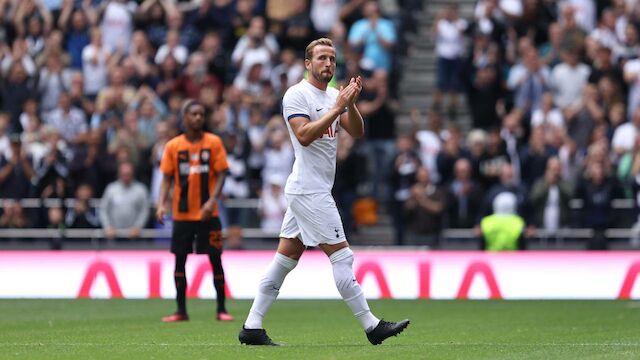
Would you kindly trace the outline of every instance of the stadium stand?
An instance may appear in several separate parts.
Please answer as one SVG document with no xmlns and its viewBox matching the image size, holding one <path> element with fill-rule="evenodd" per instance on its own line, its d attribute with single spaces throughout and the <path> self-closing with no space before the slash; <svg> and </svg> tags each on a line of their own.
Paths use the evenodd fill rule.
<svg viewBox="0 0 640 360">
<path fill-rule="evenodd" d="M 637 221 L 640 163 L 638 138 L 640 69 L 637 5 L 622 1 L 571 0 L 555 2 L 535 0 L 422 1 L 416 0 L 345 1 L 209 0 L 80 1 L 0 0 L 0 247 L 141 247 L 166 246 L 167 230 L 148 220 L 137 241 L 105 241 L 98 207 L 106 187 L 117 179 L 118 164 L 129 162 L 135 165 L 135 179 L 147 188 L 152 205 L 158 196 L 160 158 L 164 144 L 181 130 L 180 106 L 185 98 L 196 98 L 208 107 L 207 128 L 224 138 L 231 173 L 225 185 L 221 216 L 232 248 L 272 247 L 279 217 L 283 217 L 282 188 L 294 159 L 279 105 L 285 89 L 305 76 L 302 58 L 306 44 L 317 36 L 330 36 L 338 50 L 336 85 L 360 73 L 365 79 L 359 106 L 367 122 L 364 139 L 341 138 L 335 196 L 352 243 L 359 245 L 408 245 L 441 248 L 476 248 L 480 219 L 490 213 L 492 199 L 504 190 L 517 194 L 519 214 L 527 221 L 528 248 L 627 248 L 640 246 L 640 226 Z"/>
</svg>

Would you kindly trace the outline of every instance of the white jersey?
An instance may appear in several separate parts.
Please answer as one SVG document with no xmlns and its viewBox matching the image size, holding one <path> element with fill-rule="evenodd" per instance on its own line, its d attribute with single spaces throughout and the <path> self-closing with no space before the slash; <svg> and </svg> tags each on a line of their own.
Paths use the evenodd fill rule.
<svg viewBox="0 0 640 360">
<path fill-rule="evenodd" d="M 339 115 L 327 129 L 321 138 L 316 139 L 308 146 L 301 145 L 294 133 L 289 123 L 289 119 L 296 117 L 305 117 L 313 121 L 317 121 L 328 111 L 335 106 L 339 90 L 329 87 L 323 92 L 304 79 L 297 84 L 289 88 L 283 98 L 283 114 L 294 149 L 295 159 L 292 171 L 287 180 L 284 193 L 293 194 L 309 194 L 330 192 L 335 179 L 336 163 L 337 137 L 339 130 Z"/>
</svg>

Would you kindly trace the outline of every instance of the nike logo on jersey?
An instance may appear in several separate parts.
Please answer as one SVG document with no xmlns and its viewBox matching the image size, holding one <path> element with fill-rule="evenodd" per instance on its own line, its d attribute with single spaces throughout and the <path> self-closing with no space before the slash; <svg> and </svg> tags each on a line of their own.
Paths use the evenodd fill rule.
<svg viewBox="0 0 640 360">
<path fill-rule="evenodd" d="M 315 110 L 318 112 L 320 111 L 324 108 L 319 108 Z"/>
</svg>

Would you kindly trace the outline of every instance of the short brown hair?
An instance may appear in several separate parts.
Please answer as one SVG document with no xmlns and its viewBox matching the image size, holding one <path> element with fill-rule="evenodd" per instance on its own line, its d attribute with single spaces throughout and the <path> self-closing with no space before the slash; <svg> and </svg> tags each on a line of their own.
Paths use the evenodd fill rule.
<svg viewBox="0 0 640 360">
<path fill-rule="evenodd" d="M 324 45 L 332 47 L 334 47 L 332 40 L 328 38 L 320 38 L 313 41 L 306 47 L 305 54 L 305 59 L 307 59 L 311 60 L 313 54 L 313 50 L 316 46 L 320 45 Z"/>
</svg>

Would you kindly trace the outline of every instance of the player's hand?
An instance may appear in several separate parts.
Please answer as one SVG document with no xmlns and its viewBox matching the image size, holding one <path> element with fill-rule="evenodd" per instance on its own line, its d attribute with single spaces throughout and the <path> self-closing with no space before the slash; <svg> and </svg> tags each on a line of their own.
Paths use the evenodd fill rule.
<svg viewBox="0 0 640 360">
<path fill-rule="evenodd" d="M 202 221 L 206 221 L 211 219 L 213 213 L 215 202 L 211 201 L 207 201 L 202 207 L 200 211 L 201 219 Z"/>
<path fill-rule="evenodd" d="M 336 107 L 340 109 L 342 109 L 348 105 L 350 104 L 350 100 L 353 96 L 355 89 L 355 84 L 353 81 L 345 87 L 341 86 L 340 91 L 337 98 L 336 99 Z"/>
<path fill-rule="evenodd" d="M 348 106 L 354 106 L 358 99 L 362 89 L 362 80 L 360 76 L 355 77 L 357 78 L 351 78 L 350 82 L 350 86 L 352 83 L 354 86 L 354 90 L 349 100 Z"/>
<path fill-rule="evenodd" d="M 164 225 L 164 218 L 166 213 L 166 209 L 164 205 L 159 205 L 157 206 L 156 215 L 156 220 L 162 225 Z"/>
</svg>

